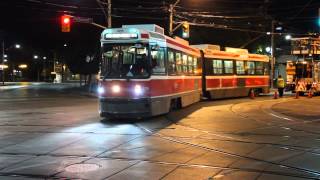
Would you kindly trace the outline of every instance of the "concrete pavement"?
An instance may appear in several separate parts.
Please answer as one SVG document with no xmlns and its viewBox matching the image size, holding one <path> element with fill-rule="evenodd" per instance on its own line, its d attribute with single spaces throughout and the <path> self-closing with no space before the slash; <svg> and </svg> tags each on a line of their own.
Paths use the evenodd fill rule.
<svg viewBox="0 0 320 180">
<path fill-rule="evenodd" d="M 0 179 L 55 179 L 59 178 L 86 179 L 310 179 L 319 178 L 320 173 L 319 158 L 319 151 L 320 147 L 318 122 L 319 113 L 317 108 L 320 98 L 316 97 L 311 99 L 303 97 L 297 100 L 291 97 L 274 100 L 269 96 L 260 97 L 253 100 L 246 98 L 200 102 L 184 109 L 172 112 L 166 115 L 142 120 L 106 120 L 99 118 L 97 110 L 97 99 L 73 93 L 45 88 L 31 86 L 6 92 L 0 99 Z"/>
</svg>

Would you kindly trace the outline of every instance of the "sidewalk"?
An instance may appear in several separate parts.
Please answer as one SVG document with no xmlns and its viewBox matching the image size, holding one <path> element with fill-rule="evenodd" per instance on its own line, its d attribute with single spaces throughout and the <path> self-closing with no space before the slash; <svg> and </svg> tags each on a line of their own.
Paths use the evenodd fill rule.
<svg viewBox="0 0 320 180">
<path fill-rule="evenodd" d="M 58 89 L 67 88 L 71 88 L 80 87 L 79 83 L 70 82 L 62 83 L 58 83 L 40 82 L 6 82 L 5 81 L 4 86 L 1 81 L 0 84 L 0 90 L 7 90 L 20 88 L 32 86 L 41 86 L 45 88 L 54 88 Z"/>
</svg>

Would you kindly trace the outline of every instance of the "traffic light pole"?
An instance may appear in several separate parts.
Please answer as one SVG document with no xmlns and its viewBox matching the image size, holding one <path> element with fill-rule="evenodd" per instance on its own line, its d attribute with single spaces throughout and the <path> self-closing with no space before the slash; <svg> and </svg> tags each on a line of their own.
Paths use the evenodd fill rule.
<svg viewBox="0 0 320 180">
<path fill-rule="evenodd" d="M 172 36 L 174 31 L 173 28 L 173 18 L 174 8 L 180 1 L 181 0 L 177 0 L 174 4 L 170 4 L 169 9 L 169 35 Z"/>
</svg>

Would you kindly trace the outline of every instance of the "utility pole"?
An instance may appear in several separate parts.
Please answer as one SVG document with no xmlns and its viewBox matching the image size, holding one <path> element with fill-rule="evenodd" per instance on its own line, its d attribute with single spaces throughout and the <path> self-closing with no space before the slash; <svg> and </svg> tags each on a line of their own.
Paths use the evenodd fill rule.
<svg viewBox="0 0 320 180">
<path fill-rule="evenodd" d="M 173 15 L 175 6 L 181 1 L 179 0 L 177 0 L 174 4 L 170 4 L 169 9 L 169 35 L 172 36 L 173 34 Z"/>
<path fill-rule="evenodd" d="M 3 77 L 5 76 L 4 69 L 5 69 L 4 66 L 4 61 L 5 47 L 4 48 L 5 44 L 3 39 L 2 44 L 2 85 L 4 85 L 5 78 Z"/>
<path fill-rule="evenodd" d="M 271 84 L 271 88 L 275 87 L 274 86 L 275 70 L 275 47 L 274 34 L 275 36 L 274 32 L 276 21 L 274 20 L 272 20 L 271 25 L 271 70 L 270 74 Z"/>
<path fill-rule="evenodd" d="M 112 26 L 112 11 L 111 0 L 108 0 L 107 2 L 108 10 L 107 14 L 108 12 L 108 28 L 111 28 Z"/>
</svg>

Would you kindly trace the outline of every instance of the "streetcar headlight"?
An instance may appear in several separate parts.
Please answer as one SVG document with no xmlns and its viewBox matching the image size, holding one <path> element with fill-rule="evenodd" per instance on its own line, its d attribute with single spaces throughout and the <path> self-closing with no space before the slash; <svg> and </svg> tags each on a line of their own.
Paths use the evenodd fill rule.
<svg viewBox="0 0 320 180">
<path fill-rule="evenodd" d="M 99 95 L 100 94 L 103 94 L 105 91 L 106 90 L 102 87 L 98 87 L 97 91 Z"/>
<path fill-rule="evenodd" d="M 121 89 L 119 85 L 113 85 L 112 88 L 112 92 L 114 93 L 118 93 L 122 90 Z"/>
<path fill-rule="evenodd" d="M 134 90 L 135 95 L 142 95 L 143 93 L 143 87 L 142 89 L 141 85 L 135 85 Z"/>
</svg>

